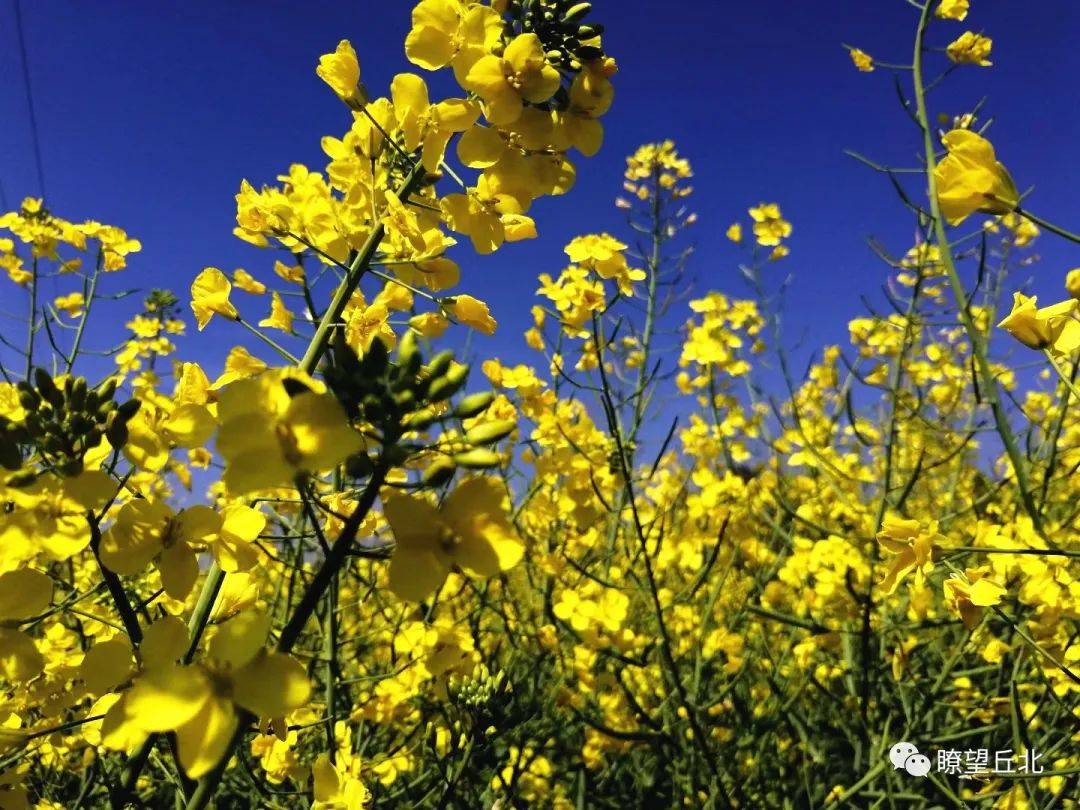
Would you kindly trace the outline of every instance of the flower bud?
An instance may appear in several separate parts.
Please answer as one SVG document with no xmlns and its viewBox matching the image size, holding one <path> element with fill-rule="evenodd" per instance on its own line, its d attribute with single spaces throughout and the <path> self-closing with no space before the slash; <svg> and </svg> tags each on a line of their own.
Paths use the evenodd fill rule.
<svg viewBox="0 0 1080 810">
<path fill-rule="evenodd" d="M 484 448 L 477 448 L 465 452 L 456 454 L 452 457 L 454 462 L 458 465 L 470 469 L 485 469 L 500 466 L 502 459 L 498 453 Z"/>
<path fill-rule="evenodd" d="M 570 23 L 575 22 L 585 17 L 591 10 L 591 3 L 583 2 L 573 6 L 563 15 L 563 23 Z"/>
<path fill-rule="evenodd" d="M 466 365 L 450 366 L 445 375 L 431 381 L 428 391 L 428 402 L 440 402 L 452 396 L 465 384 L 470 368 Z"/>
<path fill-rule="evenodd" d="M 457 405 L 453 411 L 454 416 L 465 419 L 474 417 L 484 412 L 491 405 L 495 398 L 495 394 L 491 391 L 477 393 L 464 397 Z"/>
<path fill-rule="evenodd" d="M 441 486 L 446 483 L 452 478 L 456 471 L 456 465 L 451 461 L 443 457 L 438 459 L 426 468 L 421 477 L 421 481 L 424 485 L 435 488 Z"/>
<path fill-rule="evenodd" d="M 495 443 L 511 434 L 517 426 L 516 420 L 510 419 L 501 419 L 479 425 L 467 431 L 465 435 L 466 441 L 474 445 L 486 445 Z"/>
</svg>

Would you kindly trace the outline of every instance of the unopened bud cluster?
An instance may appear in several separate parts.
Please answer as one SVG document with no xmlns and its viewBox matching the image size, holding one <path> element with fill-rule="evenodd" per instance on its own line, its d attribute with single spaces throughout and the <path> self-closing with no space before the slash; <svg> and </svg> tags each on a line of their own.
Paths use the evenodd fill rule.
<svg viewBox="0 0 1080 810">
<path fill-rule="evenodd" d="M 85 378 L 68 376 L 59 384 L 43 369 L 34 369 L 31 381 L 22 381 L 17 384 L 20 405 L 26 413 L 21 422 L 13 422 L 0 416 L 0 465 L 11 470 L 20 470 L 24 460 L 24 448 L 35 448 L 46 464 L 66 475 L 75 475 L 82 471 L 85 454 L 106 438 L 114 449 L 121 449 L 128 439 L 127 423 L 139 411 L 140 401 L 132 399 L 120 404 L 115 401 L 116 381 L 110 378 L 96 388 L 90 388 Z"/>
<path fill-rule="evenodd" d="M 587 24 L 584 20 L 592 8 L 591 3 L 575 0 L 510 0 L 506 5 L 506 12 L 520 33 L 535 33 L 543 43 L 549 63 L 568 71 L 579 71 L 583 63 L 603 57 L 603 49 L 594 42 L 604 31 L 602 24 Z"/>
<path fill-rule="evenodd" d="M 385 446 L 390 446 L 405 433 L 422 431 L 447 419 L 469 419 L 483 414 L 495 399 L 491 391 L 468 395 L 452 406 L 445 404 L 466 385 L 470 369 L 468 365 L 455 362 L 453 351 L 443 350 L 425 361 L 415 334 L 411 331 L 402 336 L 393 358 L 379 339 L 373 340 L 368 351 L 361 358 L 339 338 L 335 343 L 332 363 L 326 369 L 326 381 L 352 419 L 367 422 L 380 431 Z M 515 427 L 513 420 L 499 420 L 475 426 L 465 433 L 461 451 L 438 459 L 426 469 L 422 481 L 425 485 L 438 486 L 450 480 L 458 468 L 485 469 L 498 466 L 502 457 L 489 447 L 511 433 Z M 349 462 L 349 474 L 359 477 L 369 472 L 370 460 L 362 454 Z"/>
</svg>

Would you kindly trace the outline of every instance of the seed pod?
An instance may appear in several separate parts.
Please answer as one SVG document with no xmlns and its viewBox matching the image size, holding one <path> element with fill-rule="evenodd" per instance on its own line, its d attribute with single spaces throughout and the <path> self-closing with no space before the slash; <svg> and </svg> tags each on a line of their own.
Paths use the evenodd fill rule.
<svg viewBox="0 0 1080 810">
<path fill-rule="evenodd" d="M 469 371 L 468 365 L 451 366 L 444 375 L 432 381 L 428 387 L 428 402 L 440 402 L 450 397 L 458 391 L 466 382 Z"/>
<path fill-rule="evenodd" d="M 454 416 L 461 418 L 471 418 L 484 412 L 491 405 L 495 398 L 495 394 L 491 391 L 472 394 L 463 398 L 453 410 Z"/>
<path fill-rule="evenodd" d="M 456 471 L 456 466 L 451 460 L 444 458 L 439 458 L 425 469 L 421 477 L 421 482 L 426 486 L 435 487 L 439 487 L 446 483 L 452 478 Z"/>
<path fill-rule="evenodd" d="M 493 444 L 511 434 L 517 426 L 516 420 L 510 419 L 502 419 L 479 425 L 467 431 L 464 439 L 471 444 L 478 446 Z"/>
<path fill-rule="evenodd" d="M 452 457 L 454 462 L 458 465 L 470 469 L 485 469 L 499 466 L 502 460 L 499 454 L 493 451 L 483 448 L 478 448 L 464 452 L 456 454 Z"/>
</svg>

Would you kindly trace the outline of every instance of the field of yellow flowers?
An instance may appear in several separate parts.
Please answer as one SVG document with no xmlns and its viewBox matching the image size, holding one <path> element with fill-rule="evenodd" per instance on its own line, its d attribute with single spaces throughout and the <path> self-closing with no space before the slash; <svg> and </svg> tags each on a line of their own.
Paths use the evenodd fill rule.
<svg viewBox="0 0 1080 810">
<path fill-rule="evenodd" d="M 4 321 L 0 433 L 0 810 L 79 808 L 817 808 L 1077 808 L 1080 794 L 1080 388 L 1080 269 L 1063 274 L 1062 300 L 1045 307 L 1016 290 L 1034 240 L 1080 238 L 1033 211 L 994 149 L 980 109 L 930 118 L 927 95 L 953 72 L 988 66 L 992 39 L 965 29 L 969 0 L 910 0 L 914 43 L 897 42 L 895 64 L 849 47 L 855 69 L 895 75 L 916 166 L 889 167 L 859 156 L 916 234 L 912 244 L 879 249 L 890 275 L 888 310 L 850 320 L 850 344 L 820 347 L 808 368 L 795 368 L 780 339 L 782 297 L 767 276 L 787 255 L 792 227 L 776 203 L 756 203 L 726 234 L 744 253 L 736 288 L 680 296 L 692 225 L 691 161 L 670 142 L 648 143 L 627 158 L 620 197 L 625 233 L 584 233 L 549 254 L 553 272 L 541 274 L 527 331 L 499 327 L 479 279 L 458 266 L 542 233 L 543 217 L 600 147 L 618 66 L 602 46 L 601 6 L 567 0 L 421 0 L 412 10 L 402 69 L 381 96 L 363 86 L 359 57 L 348 40 L 318 59 L 317 74 L 342 101 L 342 132 L 323 138 L 324 166 L 291 165 L 274 186 L 239 181 L 235 235 L 253 246 L 252 271 L 203 268 L 182 291 L 154 290 L 137 309 L 124 298 L 127 340 L 111 350 L 90 320 L 106 301 L 97 284 L 106 273 L 139 274 L 140 242 L 117 226 L 66 220 L 33 198 L 0 217 L 0 296 L 24 321 Z M 495 331 L 535 352 L 530 366 L 443 348 L 456 333 Z M 212 359 L 184 360 L 189 317 L 228 347 Z M 457 97 L 432 98 L 429 78 L 458 84 Z"/>
</svg>

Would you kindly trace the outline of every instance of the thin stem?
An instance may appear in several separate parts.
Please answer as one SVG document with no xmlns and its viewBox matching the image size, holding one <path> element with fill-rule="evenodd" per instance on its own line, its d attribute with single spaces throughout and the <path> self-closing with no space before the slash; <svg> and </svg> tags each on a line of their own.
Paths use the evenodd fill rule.
<svg viewBox="0 0 1080 810">
<path fill-rule="evenodd" d="M 913 61 L 913 86 L 917 109 L 917 120 L 923 132 L 927 187 L 935 239 L 958 310 L 959 317 L 971 343 L 977 377 L 983 394 L 991 407 L 996 427 L 1013 468 L 1021 500 L 1037 532 L 1045 537 L 1042 517 L 1032 495 L 1026 462 L 1021 454 L 1001 401 L 997 382 L 989 363 L 985 341 L 971 315 L 968 298 L 956 268 L 940 208 L 935 175 L 936 163 L 932 129 L 927 109 L 923 79 L 923 53 L 925 32 L 929 22 L 931 3 L 927 2 L 922 11 L 916 34 Z"/>
<path fill-rule="evenodd" d="M 1075 243 L 1080 244 L 1080 236 L 1062 228 L 1030 212 L 1017 207 L 1014 212 L 1027 219 L 1045 230 L 1064 238 Z"/>
</svg>

